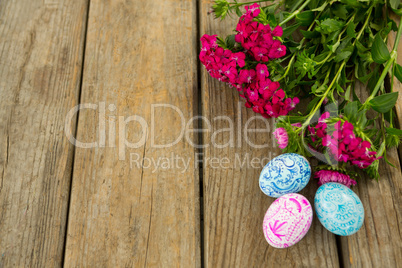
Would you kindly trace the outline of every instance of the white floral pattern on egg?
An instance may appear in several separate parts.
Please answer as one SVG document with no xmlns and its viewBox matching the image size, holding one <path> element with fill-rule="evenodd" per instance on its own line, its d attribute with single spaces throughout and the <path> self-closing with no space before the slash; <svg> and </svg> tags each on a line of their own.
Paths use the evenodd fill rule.
<svg viewBox="0 0 402 268">
<path fill-rule="evenodd" d="M 276 248 L 287 248 L 299 242 L 307 233 L 311 225 L 313 217 L 313 211 L 310 203 L 305 197 L 299 194 L 292 193 L 284 195 L 273 202 L 267 211 L 264 218 L 263 225 L 263 230 L 265 238 L 270 245 Z"/>
<path fill-rule="evenodd" d="M 311 168 L 307 159 L 299 154 L 293 153 L 285 153 L 274 158 L 264 167 L 260 175 L 259 181 L 260 189 L 267 195 L 273 197 L 279 197 L 285 194 L 299 192 L 308 184 L 311 174 Z"/>
</svg>

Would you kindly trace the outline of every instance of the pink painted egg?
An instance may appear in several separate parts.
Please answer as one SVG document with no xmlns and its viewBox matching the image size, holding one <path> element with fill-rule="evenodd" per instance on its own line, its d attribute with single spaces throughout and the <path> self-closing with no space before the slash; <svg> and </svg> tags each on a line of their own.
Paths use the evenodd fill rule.
<svg viewBox="0 0 402 268">
<path fill-rule="evenodd" d="M 307 233 L 311 225 L 313 217 L 313 211 L 308 199 L 299 194 L 291 193 L 282 196 L 275 200 L 268 209 L 265 215 L 263 223 L 263 230 L 265 238 L 270 245 L 276 248 L 287 248 L 299 242 Z"/>
</svg>

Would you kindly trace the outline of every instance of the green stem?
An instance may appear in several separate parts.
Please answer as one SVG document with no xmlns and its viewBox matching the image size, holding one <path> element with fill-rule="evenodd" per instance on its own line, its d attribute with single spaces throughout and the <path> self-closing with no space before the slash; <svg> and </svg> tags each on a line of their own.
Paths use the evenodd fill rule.
<svg viewBox="0 0 402 268">
<path fill-rule="evenodd" d="M 278 24 L 280 25 L 280 26 L 286 23 L 292 19 L 298 14 L 309 4 L 311 0 L 306 0 L 308 1 L 305 1 L 303 5 L 298 9 L 295 11 L 284 20 Z"/>
<path fill-rule="evenodd" d="M 383 71 L 373 91 L 369 97 L 367 99 L 363 105 L 363 107 L 366 107 L 369 101 L 373 99 L 379 91 L 380 87 L 392 65 L 393 65 L 396 60 L 397 56 L 397 49 L 402 33 L 402 16 L 401 18 L 396 37 L 393 50 L 391 51 L 390 58 L 385 66 Z"/>
<path fill-rule="evenodd" d="M 362 27 L 357 36 L 352 45 L 355 46 L 356 43 L 360 38 L 368 24 L 372 11 L 372 10 L 374 6 L 371 6 L 368 11 L 368 14 L 364 23 Z"/>
<path fill-rule="evenodd" d="M 347 23 L 343 30 L 340 33 L 338 39 L 338 41 L 339 43 L 343 34 L 347 29 L 347 25 L 352 21 L 353 21 L 354 18 L 357 12 L 355 12 L 350 18 Z M 333 53 L 331 49 L 330 52 L 327 57 L 323 60 L 317 63 L 317 65 L 320 65 L 326 62 L 327 59 L 331 57 L 334 53 L 334 51 Z"/>
<path fill-rule="evenodd" d="M 385 78 L 390 68 L 396 59 L 397 53 L 394 49 L 391 53 L 391 58 L 390 58 L 385 66 L 383 71 L 374 89 L 371 94 L 366 100 L 363 106 L 365 107 L 369 101 L 373 99 L 375 97 L 379 90 L 381 86 L 381 85 Z"/>
<path fill-rule="evenodd" d="M 371 6 L 368 12 L 367 18 L 366 19 L 362 27 L 362 28 L 358 34 L 353 44 L 354 46 L 357 41 L 358 40 L 359 40 L 365 29 L 369 21 L 370 15 L 371 17 L 372 10 L 374 6 Z"/>
<path fill-rule="evenodd" d="M 278 82 L 285 78 L 289 72 L 290 70 L 290 68 L 295 58 L 297 53 L 302 47 L 304 43 L 305 39 L 305 37 L 304 36 L 300 42 L 300 45 L 299 45 L 297 50 L 293 53 L 292 57 L 287 66 L 285 73 L 278 81 Z M 315 23 L 315 22 L 320 16 L 322 12 L 321 10 L 320 12 L 317 16 L 313 23 L 311 24 L 307 30 L 308 31 L 310 31 L 313 27 Z M 324 4 L 327 5 L 327 3 Z"/>
<path fill-rule="evenodd" d="M 231 5 L 240 7 L 241 6 L 251 4 L 265 2 L 273 2 L 273 0 L 260 0 L 258 1 L 254 1 L 239 3 L 228 3 Z"/>
<path fill-rule="evenodd" d="M 304 128 L 309 125 L 310 121 L 316 112 L 321 106 L 323 102 L 333 86 L 344 67 L 346 65 L 346 61 L 343 61 L 331 83 L 328 88 L 324 94 L 321 98 L 319 102 L 315 107 L 314 110 L 311 111 L 309 116 L 302 126 Z M 354 46 L 357 41 L 358 41 L 365 29 L 367 25 L 372 12 L 373 6 L 371 6 L 368 12 L 368 15 L 364 24 L 362 28 L 358 34 L 353 44 Z"/>
<path fill-rule="evenodd" d="M 392 69 L 391 84 L 391 91 L 392 91 L 394 83 L 394 76 L 395 68 L 395 64 L 394 64 Z M 393 117 L 392 119 L 393 114 L 391 110 L 390 115 L 389 121 L 390 123 L 390 127 L 393 128 Z"/>
<path fill-rule="evenodd" d="M 398 46 L 400 41 L 400 39 L 402 32 L 402 26 L 401 28 L 402 22 L 402 16 L 401 18 L 398 29 L 394 45 L 393 50 L 393 51 L 397 51 Z"/>
<path fill-rule="evenodd" d="M 346 63 L 347 62 L 343 61 L 331 83 L 324 94 L 321 98 L 317 105 L 315 106 L 314 110 L 311 111 L 309 116 L 305 122 L 303 123 L 302 128 L 304 128 L 309 125 L 310 121 L 314 115 L 321 106 L 326 97 L 337 80 L 337 79 Z"/>
<path fill-rule="evenodd" d="M 327 59 L 331 57 L 333 53 L 331 50 L 330 52 L 326 58 L 316 64 L 319 65 L 320 65 L 326 62 L 327 60 Z"/>
<path fill-rule="evenodd" d="M 296 52 L 295 52 L 292 57 L 288 64 L 288 67 L 287 67 L 285 72 L 283 76 L 278 79 L 278 82 L 285 78 L 288 74 L 290 70 L 290 66 L 292 65 L 296 55 Z"/>
<path fill-rule="evenodd" d="M 299 8 L 299 7 L 303 2 L 305 0 L 300 0 L 295 4 L 294 5 L 289 11 L 291 13 L 295 11 L 295 10 Z"/>
</svg>

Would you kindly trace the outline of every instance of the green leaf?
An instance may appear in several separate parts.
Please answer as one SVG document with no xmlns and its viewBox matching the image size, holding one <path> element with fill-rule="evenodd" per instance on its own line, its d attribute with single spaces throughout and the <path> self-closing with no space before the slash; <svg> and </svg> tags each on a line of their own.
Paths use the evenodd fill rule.
<svg viewBox="0 0 402 268">
<path fill-rule="evenodd" d="M 337 49 L 339 47 L 340 43 L 338 40 L 335 44 L 331 45 L 327 45 L 328 48 L 334 53 Z"/>
<path fill-rule="evenodd" d="M 369 101 L 370 106 L 376 111 L 380 113 L 385 113 L 392 109 L 395 105 L 398 98 L 398 92 L 394 92 L 390 93 L 386 93 L 376 97 Z"/>
<path fill-rule="evenodd" d="M 400 0 L 389 0 L 389 3 L 392 9 L 398 9 L 400 4 Z"/>
<path fill-rule="evenodd" d="M 346 20 L 348 12 L 345 6 L 345 5 L 337 3 L 336 3 L 332 5 L 331 8 L 332 13 L 342 19 Z"/>
<path fill-rule="evenodd" d="M 346 37 L 341 43 L 339 47 L 337 52 L 339 53 L 344 50 L 352 51 L 353 53 L 354 47 L 353 49 L 353 45 L 350 45 L 351 43 L 352 38 L 350 37 Z"/>
<path fill-rule="evenodd" d="M 336 86 L 338 94 L 343 93 L 344 93 L 344 91 L 342 87 L 337 83 Z"/>
<path fill-rule="evenodd" d="M 363 76 L 357 77 L 357 79 L 363 83 L 365 83 L 370 80 L 371 80 L 373 76 L 373 72 L 369 73 L 368 74 Z M 377 80 L 379 79 L 375 80 L 375 81 L 379 81 Z"/>
<path fill-rule="evenodd" d="M 285 28 L 283 31 L 283 36 L 281 37 L 285 38 L 289 36 L 302 24 L 299 23 L 297 23 L 293 25 Z"/>
<path fill-rule="evenodd" d="M 394 128 L 391 128 L 385 127 L 387 135 L 386 138 L 386 144 L 388 148 L 393 147 L 398 147 L 399 145 L 402 141 L 402 130 Z"/>
<path fill-rule="evenodd" d="M 228 49 L 230 49 L 234 48 L 235 42 L 235 35 L 233 34 L 234 35 L 230 35 L 226 37 L 226 45 Z"/>
<path fill-rule="evenodd" d="M 314 21 L 315 15 L 314 17 L 314 12 L 310 11 L 306 11 L 302 12 L 297 15 L 296 16 L 296 22 L 300 23 L 301 26 L 310 26 L 310 24 Z"/>
<path fill-rule="evenodd" d="M 352 86 L 350 85 L 349 85 L 346 90 L 345 95 L 345 100 L 347 101 L 351 101 L 352 99 L 351 90 Z"/>
<path fill-rule="evenodd" d="M 226 44 L 225 40 L 224 40 L 220 37 L 218 35 L 217 40 L 217 42 L 218 46 L 223 48 L 226 49 L 227 47 L 226 48 Z"/>
<path fill-rule="evenodd" d="M 320 62 L 327 58 L 327 56 L 332 52 L 328 51 L 325 51 L 327 52 L 322 52 L 322 53 L 314 57 L 314 61 L 319 62 Z"/>
<path fill-rule="evenodd" d="M 261 23 L 265 25 L 268 24 L 267 16 L 265 12 L 264 13 L 264 9 L 260 9 L 260 12 L 257 17 L 254 18 L 254 20 Z"/>
<path fill-rule="evenodd" d="M 308 31 L 300 30 L 301 33 L 305 38 L 310 39 L 316 38 L 320 36 L 320 33 L 316 31 Z"/>
<path fill-rule="evenodd" d="M 376 30 L 377 31 L 378 31 L 382 30 L 383 26 L 378 24 L 373 23 L 375 22 L 370 22 L 370 27 Z"/>
<path fill-rule="evenodd" d="M 356 46 L 359 52 L 363 53 L 369 50 L 369 49 L 363 46 L 360 41 L 357 41 L 356 44 Z"/>
<path fill-rule="evenodd" d="M 370 94 L 373 91 L 380 77 L 379 68 L 380 67 L 377 67 L 373 70 L 374 71 L 369 73 L 373 75 L 372 76 L 369 80 L 367 86 L 370 90 Z M 377 66 L 379 66 L 378 64 Z"/>
<path fill-rule="evenodd" d="M 365 169 L 365 171 L 372 179 L 376 179 L 378 182 L 378 180 L 380 177 L 378 170 L 379 164 L 379 160 L 375 160 L 370 166 Z"/>
<path fill-rule="evenodd" d="M 382 27 L 382 29 L 380 31 L 381 36 L 389 36 L 387 35 L 391 32 L 393 25 L 392 27 L 392 22 L 388 22 L 386 26 L 387 27 Z"/>
<path fill-rule="evenodd" d="M 346 32 L 347 30 L 347 35 L 350 37 L 354 38 L 356 37 L 355 28 L 356 26 L 353 21 L 349 23 Z"/>
<path fill-rule="evenodd" d="M 317 23 L 320 25 L 317 28 L 316 26 L 317 31 L 326 34 L 328 34 L 335 31 L 340 30 L 343 28 L 344 24 L 343 22 L 335 19 L 331 19 L 329 18 Z"/>
<path fill-rule="evenodd" d="M 267 21 L 270 26 L 272 27 L 276 27 L 278 24 L 274 13 L 268 13 L 267 17 Z"/>
<path fill-rule="evenodd" d="M 350 47 L 349 47 L 343 50 L 343 51 L 338 54 L 337 55 L 334 60 L 335 62 L 339 62 L 348 58 L 349 58 L 353 51 L 353 46 L 352 46 Z"/>
<path fill-rule="evenodd" d="M 387 133 L 391 135 L 400 136 L 402 136 L 402 130 L 394 128 L 389 128 L 387 127 L 385 128 Z"/>
<path fill-rule="evenodd" d="M 313 87 L 316 85 L 312 85 L 314 86 L 311 88 L 312 93 L 316 95 L 317 96 L 321 97 L 326 90 L 327 90 L 328 86 L 326 85 L 322 85 L 318 87 Z"/>
<path fill-rule="evenodd" d="M 374 39 L 374 40 L 371 51 L 374 62 L 381 64 L 385 63 L 386 61 L 390 59 L 390 54 L 387 47 L 382 38 L 380 34 L 377 34 Z"/>
<path fill-rule="evenodd" d="M 287 118 L 289 121 L 289 123 L 294 124 L 292 123 L 303 122 L 305 119 L 306 121 L 306 116 L 287 116 Z"/>
<path fill-rule="evenodd" d="M 389 124 L 391 121 L 391 115 L 392 113 L 392 118 L 396 118 L 396 115 L 393 110 L 391 110 L 385 113 L 384 114 L 384 118 Z"/>
<path fill-rule="evenodd" d="M 223 20 L 225 18 L 228 13 L 229 9 L 229 3 L 225 0 L 216 0 L 214 6 L 213 4 L 212 8 L 215 14 L 216 18 L 222 17 L 220 18 Z"/>
<path fill-rule="evenodd" d="M 344 113 L 347 118 L 353 123 L 356 122 L 356 117 L 358 109 L 358 101 L 354 101 L 347 104 L 344 108 Z"/>
<path fill-rule="evenodd" d="M 324 9 L 327 5 L 328 4 L 324 2 L 321 6 L 312 10 L 313 11 L 319 11 L 319 12 L 324 10 Z"/>
<path fill-rule="evenodd" d="M 392 7 L 393 12 L 400 16 L 402 16 L 402 8 L 400 9 L 393 9 Z"/>
<path fill-rule="evenodd" d="M 236 7 L 236 13 L 239 17 L 242 16 L 242 13 L 239 7 Z"/>
<path fill-rule="evenodd" d="M 358 125 L 360 129 L 365 129 L 366 125 L 368 121 L 366 115 L 366 111 L 362 110 L 364 111 L 360 111 L 357 115 L 356 117 L 357 119 L 357 125 Z"/>
<path fill-rule="evenodd" d="M 388 23 L 391 23 L 391 30 L 397 32 L 398 28 L 398 27 L 395 21 L 388 17 L 387 19 Z"/>
<path fill-rule="evenodd" d="M 384 159 L 387 163 L 388 164 L 393 167 L 395 168 L 397 167 L 390 162 L 389 161 L 386 155 L 386 150 L 383 155 L 384 157 Z"/>
<path fill-rule="evenodd" d="M 398 64 L 396 64 L 395 66 L 395 70 L 394 74 L 396 78 L 397 76 L 397 78 L 402 84 L 402 66 Z"/>
<path fill-rule="evenodd" d="M 302 3 L 303 5 L 304 0 L 286 0 L 285 3 L 287 8 L 285 9 L 287 10 L 291 13 L 293 13 Z M 282 3 L 283 5 L 283 2 Z"/>
<path fill-rule="evenodd" d="M 319 101 L 320 99 L 319 97 L 315 97 L 312 101 L 311 100 L 307 106 L 307 113 L 311 112 L 312 110 Z"/>
<path fill-rule="evenodd" d="M 354 8 L 358 8 L 362 6 L 361 5 L 358 0 L 341 0 L 341 3 L 347 4 L 346 5 Z"/>
</svg>

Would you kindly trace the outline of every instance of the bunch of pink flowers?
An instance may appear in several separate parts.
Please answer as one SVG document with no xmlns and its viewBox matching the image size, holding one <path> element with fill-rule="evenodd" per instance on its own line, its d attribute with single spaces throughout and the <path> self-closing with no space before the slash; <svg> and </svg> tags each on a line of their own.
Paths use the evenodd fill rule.
<svg viewBox="0 0 402 268">
<path fill-rule="evenodd" d="M 204 35 L 201 39 L 202 48 L 199 57 L 201 62 L 206 68 L 209 74 L 220 81 L 228 83 L 231 87 L 235 87 L 240 92 L 242 92 L 240 96 L 246 99 L 246 107 L 252 108 L 254 112 L 258 113 L 267 118 L 287 115 L 299 102 L 299 98 L 286 98 L 285 92 L 280 88 L 280 84 L 269 79 L 269 72 L 266 64 L 269 60 L 281 57 L 286 54 L 286 47 L 278 40 L 274 40 L 274 37 L 280 37 L 283 33 L 282 29 L 279 25 L 272 31 L 270 26 L 252 20 L 260 14 L 260 8 L 258 4 L 245 7 L 246 13 L 242 15 L 236 28 L 237 32 L 234 40 L 242 45 L 243 50 L 236 52 L 218 46 L 216 35 Z M 259 62 L 252 68 L 247 68 L 246 64 L 247 60 L 251 62 L 255 61 Z"/>
<path fill-rule="evenodd" d="M 235 37 L 235 41 L 241 44 L 244 49 L 257 61 L 267 62 L 271 59 L 280 58 L 286 54 L 286 47 L 278 40 L 274 40 L 274 37 L 281 37 L 283 33 L 282 27 L 278 26 L 272 31 L 270 25 L 264 25 L 260 23 L 252 20 L 260 14 L 260 8 L 258 4 L 254 4 L 250 7 L 246 6 L 245 8 L 247 12 L 241 16 L 236 28 L 237 33 Z"/>
<path fill-rule="evenodd" d="M 358 184 L 355 180 L 351 179 L 350 176 L 337 171 L 329 170 L 321 170 L 315 173 L 315 178 L 319 178 L 318 185 L 320 186 L 326 183 L 331 182 L 335 182 L 340 183 L 350 188 L 350 186 Z"/>
<path fill-rule="evenodd" d="M 376 152 L 369 149 L 373 146 L 369 141 L 362 140 L 362 138 L 356 136 L 354 132 L 354 125 L 345 120 L 342 124 L 342 120 L 337 121 L 334 125 L 335 130 L 331 133 L 328 131 L 328 127 L 326 121 L 330 116 L 329 112 L 325 112 L 319 119 L 319 121 L 315 127 L 309 126 L 308 129 L 312 142 L 320 142 L 322 146 L 329 148 L 331 154 L 337 161 L 351 164 L 363 169 L 371 165 L 374 161 L 378 159 L 376 156 Z"/>
</svg>

